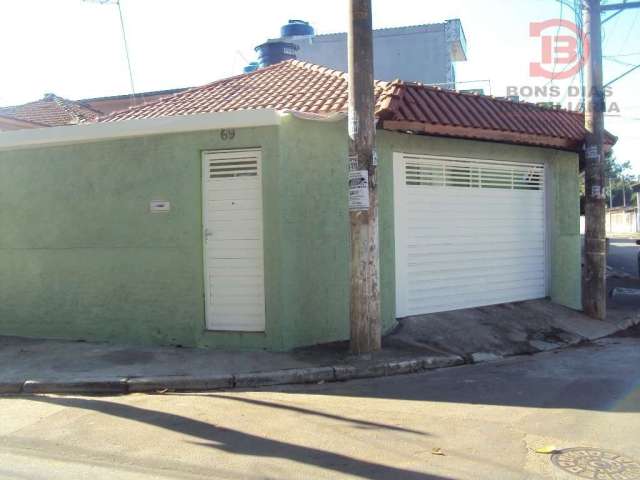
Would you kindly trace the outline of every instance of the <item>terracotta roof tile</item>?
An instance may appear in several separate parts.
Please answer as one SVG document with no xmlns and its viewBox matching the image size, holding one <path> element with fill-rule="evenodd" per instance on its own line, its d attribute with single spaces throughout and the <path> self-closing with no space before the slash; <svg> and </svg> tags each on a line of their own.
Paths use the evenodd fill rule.
<svg viewBox="0 0 640 480">
<path fill-rule="evenodd" d="M 32 123 L 38 126 L 56 126 L 76 124 L 95 120 L 101 113 L 78 102 L 62 98 L 52 94 L 48 94 L 40 100 L 16 106 L 0 108 L 0 116 L 12 118 L 23 121 Z"/>
<path fill-rule="evenodd" d="M 585 135 L 584 118 L 581 113 L 543 108 L 530 103 L 518 103 L 486 96 L 462 93 L 396 80 L 394 82 L 375 82 L 376 112 L 383 128 L 391 130 L 412 131 L 428 134 L 546 146 L 576 150 L 581 147 Z M 295 60 L 290 60 L 275 65 L 187 90 L 154 102 L 113 113 L 97 120 L 103 122 L 250 109 L 270 108 L 316 114 L 328 114 L 347 111 L 348 101 L 348 76 L 344 73 L 320 66 Z M 608 135 L 608 144 L 615 144 L 615 137 Z"/>
<path fill-rule="evenodd" d="M 346 111 L 348 99 L 347 91 L 348 87 L 346 74 L 324 67 L 294 60 L 285 62 L 261 69 L 254 72 L 217 81 L 201 87 L 197 87 L 160 100 L 156 102 L 113 113 L 99 120 L 105 122 L 137 118 L 153 118 L 163 116 L 250 109 L 272 108 L 320 114 Z M 379 96 L 388 83 L 376 81 L 376 91 Z"/>
</svg>

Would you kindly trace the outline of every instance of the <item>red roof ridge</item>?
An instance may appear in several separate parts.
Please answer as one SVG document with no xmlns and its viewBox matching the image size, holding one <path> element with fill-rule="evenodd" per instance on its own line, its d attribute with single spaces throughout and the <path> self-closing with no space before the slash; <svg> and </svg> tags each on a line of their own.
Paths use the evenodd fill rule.
<svg viewBox="0 0 640 480">
<path fill-rule="evenodd" d="M 95 118 L 102 113 L 88 106 L 84 105 L 79 102 L 66 99 L 54 94 L 52 94 L 46 97 L 42 100 L 49 101 L 53 101 L 71 117 L 73 118 L 76 123 L 81 123 Z M 92 118 L 89 118 L 74 109 L 73 107 L 85 109 L 95 114 Z"/>
<path fill-rule="evenodd" d="M 284 64 L 293 64 L 307 68 L 311 66 L 318 66 L 314 64 L 293 59 L 278 63 L 264 67 L 259 68 L 251 72 L 238 74 L 220 79 L 198 86 L 191 87 L 179 92 L 167 95 L 151 102 L 139 105 L 132 105 L 123 109 L 117 110 L 101 116 L 95 120 L 99 122 L 106 121 L 110 121 L 109 118 L 118 116 L 118 115 L 154 105 L 158 105 L 168 100 L 186 96 L 194 91 L 198 91 L 226 83 L 231 81 L 261 73 L 280 67 Z M 333 72 L 340 73 L 338 71 Z"/>
<path fill-rule="evenodd" d="M 520 101 L 516 102 L 508 98 L 491 95 L 485 95 L 472 92 L 463 92 L 455 90 L 445 89 L 438 86 L 425 84 L 418 82 L 402 81 L 403 84 L 410 87 L 416 87 L 459 96 L 468 96 L 476 98 L 487 98 L 492 100 L 492 101 L 535 108 L 535 109 L 543 111 L 556 111 L 583 116 L 583 112 L 568 109 L 561 107 L 553 108 L 545 107 L 533 102 L 525 101 Z"/>
<path fill-rule="evenodd" d="M 399 79 L 395 79 L 388 83 L 380 95 L 377 107 L 377 116 L 383 120 L 391 119 L 394 115 L 400 102 L 401 102 L 404 95 L 404 91 L 405 82 Z"/>
</svg>

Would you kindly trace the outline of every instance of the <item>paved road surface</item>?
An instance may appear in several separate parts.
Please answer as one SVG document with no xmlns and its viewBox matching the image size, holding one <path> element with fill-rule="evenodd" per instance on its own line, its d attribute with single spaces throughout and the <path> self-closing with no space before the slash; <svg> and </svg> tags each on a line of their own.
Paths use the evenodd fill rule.
<svg viewBox="0 0 640 480">
<path fill-rule="evenodd" d="M 640 246 L 636 245 L 636 240 L 616 239 L 611 239 L 610 241 L 609 252 L 607 261 L 608 265 L 616 269 L 635 276 L 640 276 L 638 269 L 638 254 L 640 251 Z"/>
<path fill-rule="evenodd" d="M 589 346 L 529 357 L 516 357 L 503 362 L 462 367 L 421 374 L 344 383 L 282 388 L 248 392 L 230 392 L 193 395 L 136 395 L 121 397 L 72 397 L 0 398 L 0 478 L 5 479 L 256 479 L 327 479 L 331 478 L 410 479 L 501 479 L 572 478 L 551 464 L 549 456 L 532 452 L 537 447 L 552 444 L 559 448 L 581 446 L 602 447 L 640 460 L 640 338 L 613 338 Z M 432 454 L 434 448 L 441 448 L 445 456 Z"/>
</svg>

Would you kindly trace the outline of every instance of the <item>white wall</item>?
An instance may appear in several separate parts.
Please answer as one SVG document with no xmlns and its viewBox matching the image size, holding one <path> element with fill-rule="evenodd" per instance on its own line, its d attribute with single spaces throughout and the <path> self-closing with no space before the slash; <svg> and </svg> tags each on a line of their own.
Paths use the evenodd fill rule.
<svg viewBox="0 0 640 480">
<path fill-rule="evenodd" d="M 632 207 L 625 209 L 615 209 L 606 212 L 606 228 L 608 234 L 617 234 L 638 233 L 640 230 L 638 223 L 638 209 Z"/>
<path fill-rule="evenodd" d="M 374 30 L 374 77 L 378 80 L 390 81 L 397 79 L 433 84 L 444 84 L 451 81 L 450 75 L 452 66 L 451 49 L 446 39 L 445 23 L 410 27 Z M 310 62 L 346 72 L 348 67 L 347 54 L 347 33 L 318 35 L 309 39 L 285 39 L 300 46 L 297 56 L 299 60 Z"/>
</svg>

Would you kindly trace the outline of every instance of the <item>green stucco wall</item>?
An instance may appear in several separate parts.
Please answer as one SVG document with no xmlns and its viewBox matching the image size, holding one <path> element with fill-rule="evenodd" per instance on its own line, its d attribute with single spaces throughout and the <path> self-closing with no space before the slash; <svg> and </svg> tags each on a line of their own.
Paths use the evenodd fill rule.
<svg viewBox="0 0 640 480">
<path fill-rule="evenodd" d="M 0 334 L 103 340 L 149 344 L 169 344 L 282 349 L 278 266 L 280 262 L 279 143 L 277 126 L 252 129 L 237 129 L 233 140 L 222 140 L 218 131 L 162 135 L 56 147 L 0 152 Z M 201 151 L 206 150 L 261 147 L 263 151 L 264 204 L 265 262 L 267 309 L 270 321 L 266 333 L 234 333 L 204 332 L 201 166 Z M 149 214 L 150 200 L 171 201 L 171 213 Z"/>
<path fill-rule="evenodd" d="M 550 253 L 549 271 L 550 287 L 550 294 L 553 301 L 577 310 L 582 310 L 581 273 L 580 205 L 579 161 L 577 154 L 558 151 L 550 154 L 547 164 L 548 187 L 547 198 L 549 219 L 548 224 L 549 230 L 548 234 Z"/>
<path fill-rule="evenodd" d="M 318 122 L 302 120 L 290 116 L 284 119 L 281 126 L 282 198 L 282 249 L 284 253 L 282 267 L 282 300 L 284 316 L 289 320 L 290 328 L 284 332 L 286 345 L 303 345 L 349 339 L 349 232 L 347 174 L 347 141 L 344 122 Z"/>
<path fill-rule="evenodd" d="M 348 339 L 349 265 L 345 121 L 319 122 L 284 116 L 280 127 L 237 129 L 234 139 L 222 140 L 218 131 L 172 134 L 54 147 L 0 152 L 0 334 L 97 340 L 144 344 L 163 344 L 226 348 L 286 350 L 305 345 Z M 207 332 L 204 328 L 201 163 L 202 150 L 262 148 L 266 309 L 266 333 Z M 551 273 L 550 289 L 554 301 L 579 309 L 580 302 L 580 260 L 577 155 L 551 150 L 420 136 L 378 131 L 382 316 L 385 331 L 395 325 L 395 281 L 392 153 L 399 152 L 546 162 L 549 174 Z M 150 200 L 170 200 L 170 213 L 150 214 Z"/>
</svg>

